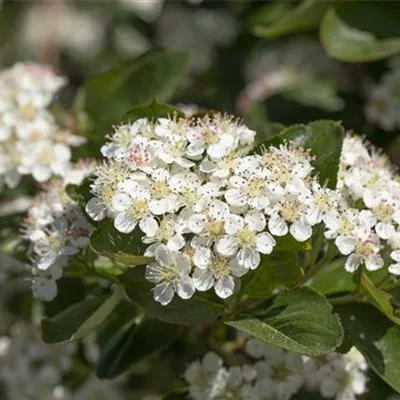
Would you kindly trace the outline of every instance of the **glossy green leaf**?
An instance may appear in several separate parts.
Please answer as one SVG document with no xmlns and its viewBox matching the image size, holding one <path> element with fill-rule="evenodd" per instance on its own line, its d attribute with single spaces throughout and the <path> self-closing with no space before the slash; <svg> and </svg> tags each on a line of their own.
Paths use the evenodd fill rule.
<svg viewBox="0 0 400 400">
<path fill-rule="evenodd" d="M 324 296 L 306 286 L 279 294 L 270 307 L 252 315 L 248 315 L 225 323 L 272 345 L 281 347 L 287 350 L 311 356 L 317 356 L 332 351 L 341 344 L 343 337 L 343 330 L 338 316 L 332 313 L 332 307 Z"/>
<path fill-rule="evenodd" d="M 102 220 L 99 224 L 97 229 L 92 234 L 90 238 L 90 245 L 93 250 L 100 255 L 114 260 L 123 264 L 132 265 L 141 265 L 149 263 L 153 258 L 143 256 L 145 250 L 147 246 L 143 244 L 142 239 L 143 234 L 139 228 L 136 228 L 132 233 L 128 234 L 122 233 L 118 231 L 110 220 Z"/>
<path fill-rule="evenodd" d="M 155 99 L 150 102 L 145 104 L 135 106 L 125 113 L 122 118 L 122 122 L 131 123 L 138 119 L 143 118 L 153 119 L 158 118 L 174 117 L 174 116 L 183 118 L 186 116 L 183 112 L 176 108 L 167 104 L 158 103 Z"/>
<path fill-rule="evenodd" d="M 177 325 L 164 323 L 156 319 L 147 319 L 137 323 L 132 320 L 116 331 L 109 339 L 101 349 L 100 357 L 97 363 L 96 370 L 97 376 L 102 379 L 112 379 L 124 372 L 137 362 L 162 350 L 171 344 L 178 336 L 181 328 Z"/>
<path fill-rule="evenodd" d="M 45 318 L 42 322 L 42 338 L 47 343 L 55 343 L 76 340 L 87 335 L 107 317 L 120 301 L 123 295 L 123 289 L 119 288 L 112 294 L 99 296 L 87 299 L 81 302 L 76 303 L 51 318 Z"/>
<path fill-rule="evenodd" d="M 292 288 L 299 282 L 302 276 L 302 270 L 297 264 L 297 260 L 296 253 L 279 253 L 275 251 L 270 255 L 262 257 L 259 267 L 253 272 L 248 273 L 244 278 L 243 282 L 247 277 L 247 282 L 242 289 L 243 293 L 252 297 L 263 298 L 271 294 L 274 289 L 281 287 Z"/>
<path fill-rule="evenodd" d="M 163 306 L 154 300 L 152 290 L 153 285 L 144 278 L 145 272 L 144 267 L 138 267 L 127 272 L 120 280 L 125 286 L 129 298 L 136 304 L 142 307 L 150 314 L 166 322 L 177 324 L 188 325 L 202 322 L 215 320 L 222 315 L 224 306 L 216 298 L 209 293 L 201 293 L 197 292 L 191 299 L 183 300 L 176 295 L 170 304 Z"/>
<path fill-rule="evenodd" d="M 282 17 L 275 22 L 271 23 L 270 22 L 268 17 L 265 25 L 258 19 L 256 20 L 257 24 L 253 27 L 253 33 L 257 36 L 267 38 L 274 38 L 295 32 L 312 30 L 318 26 L 324 14 L 328 8 L 330 3 L 329 1 L 305 0 Z M 266 7 L 273 7 L 269 3 Z M 268 15 L 264 9 L 264 11 Z"/>
<path fill-rule="evenodd" d="M 350 292 L 356 289 L 357 287 L 353 280 L 353 274 L 346 271 L 344 266 L 346 259 L 344 258 L 339 258 L 328 265 L 324 265 L 311 279 L 311 287 L 323 294 L 328 295 L 343 292 Z"/>
<path fill-rule="evenodd" d="M 371 32 L 379 38 L 396 37 L 400 37 L 400 4 L 398 1 L 362 0 L 356 1 L 348 0 L 332 3 L 338 16 L 343 22 L 359 30 L 364 31 Z"/>
<path fill-rule="evenodd" d="M 373 306 L 365 303 L 354 303 L 338 307 L 335 310 L 339 313 L 346 335 L 363 355 L 374 370 L 378 375 L 396 390 L 400 393 L 400 327 L 387 318 Z"/>
<path fill-rule="evenodd" d="M 330 8 L 326 13 L 321 24 L 320 31 L 321 40 L 328 54 L 333 57 L 343 61 L 352 62 L 364 62 L 377 60 L 391 56 L 400 52 L 400 37 L 395 37 L 382 39 L 378 39 L 374 34 L 368 31 L 363 31 L 355 28 L 349 25 L 341 19 L 334 8 Z"/>
<path fill-rule="evenodd" d="M 391 294 L 382 290 L 375 286 L 369 277 L 364 273 L 362 273 L 360 279 L 361 286 L 364 288 L 372 301 L 377 308 L 395 323 L 400 325 L 400 318 L 395 314 L 395 310 L 391 302 L 392 296 Z"/>
<path fill-rule="evenodd" d="M 122 117 L 132 106 L 149 101 L 155 98 L 160 101 L 165 101 L 172 95 L 179 85 L 189 59 L 188 53 L 174 50 L 157 50 L 145 54 L 128 63 L 93 78 L 86 83 L 79 95 L 82 107 L 87 113 L 93 125 L 92 134 L 99 141 L 103 141 L 103 135 L 111 129 L 112 125 L 119 122 Z"/>
</svg>

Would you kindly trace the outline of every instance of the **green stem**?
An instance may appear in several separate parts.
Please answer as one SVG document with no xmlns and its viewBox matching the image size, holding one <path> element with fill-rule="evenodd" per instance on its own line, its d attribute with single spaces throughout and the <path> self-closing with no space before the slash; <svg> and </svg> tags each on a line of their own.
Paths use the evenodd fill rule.
<svg viewBox="0 0 400 400">
<path fill-rule="evenodd" d="M 360 302 L 362 299 L 362 294 L 358 292 L 354 293 L 353 293 L 334 298 L 330 298 L 328 299 L 331 304 L 334 305 L 342 305 L 355 302 Z"/>
<path fill-rule="evenodd" d="M 326 253 L 321 259 L 321 260 L 313 264 L 305 273 L 302 280 L 302 284 L 306 282 L 325 265 L 329 263 L 335 256 L 337 251 L 333 251 L 334 249 L 331 242 L 330 242 Z"/>
</svg>

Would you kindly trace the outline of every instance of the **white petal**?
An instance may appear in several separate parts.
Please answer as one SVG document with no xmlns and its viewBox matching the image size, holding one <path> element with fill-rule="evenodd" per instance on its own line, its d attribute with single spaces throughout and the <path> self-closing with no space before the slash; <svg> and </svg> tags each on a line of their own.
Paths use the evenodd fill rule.
<svg viewBox="0 0 400 400">
<path fill-rule="evenodd" d="M 368 256 L 365 261 L 365 265 L 367 269 L 367 270 L 372 271 L 378 270 L 384 266 L 384 262 L 382 258 L 379 254 L 373 254 L 369 256 Z"/>
<path fill-rule="evenodd" d="M 303 222 L 295 221 L 290 227 L 290 232 L 293 237 L 299 242 L 303 242 L 307 240 L 311 237 L 312 234 L 312 230 L 311 226 Z"/>
<path fill-rule="evenodd" d="M 163 198 L 165 199 L 157 200 L 151 200 L 149 203 L 149 208 L 151 212 L 155 215 L 162 215 L 168 212 L 170 204 L 167 198 Z"/>
<path fill-rule="evenodd" d="M 185 244 L 185 240 L 183 236 L 182 235 L 177 233 L 168 240 L 167 245 L 168 249 L 172 251 L 177 251 L 181 249 Z"/>
<path fill-rule="evenodd" d="M 194 273 L 193 274 L 193 278 L 194 284 L 196 289 L 200 291 L 204 291 L 208 290 L 212 287 L 214 283 L 214 279 L 210 271 L 208 270 L 200 269 L 196 269 Z"/>
<path fill-rule="evenodd" d="M 158 224 L 154 217 L 145 217 L 139 222 L 139 226 L 142 231 L 148 236 L 155 236 L 158 230 Z"/>
<path fill-rule="evenodd" d="M 42 279 L 38 278 L 40 279 L 34 279 L 32 282 L 32 291 L 34 296 L 42 299 L 45 301 L 51 301 L 56 297 L 57 293 L 57 285 L 55 281 L 54 280 L 46 279 Z"/>
<path fill-rule="evenodd" d="M 238 263 L 236 258 L 235 258 L 231 260 L 230 265 L 231 274 L 237 277 L 241 277 L 247 273 L 249 269 L 243 266 Z"/>
<path fill-rule="evenodd" d="M 160 245 L 157 249 L 155 256 L 157 261 L 162 265 L 167 266 L 171 265 L 175 265 L 175 259 L 172 252 L 164 245 Z"/>
<path fill-rule="evenodd" d="M 34 167 L 32 171 L 32 175 L 36 181 L 41 182 L 47 181 L 51 176 L 51 170 L 46 166 L 42 166 L 38 165 Z"/>
<path fill-rule="evenodd" d="M 217 241 L 216 245 L 216 249 L 218 253 L 225 257 L 229 257 L 234 255 L 237 251 L 238 248 L 236 240 L 231 236 L 225 235 Z"/>
<path fill-rule="evenodd" d="M 349 272 L 355 272 L 358 268 L 362 261 L 362 259 L 354 254 L 351 254 L 347 259 L 345 265 L 345 269 Z"/>
<path fill-rule="evenodd" d="M 130 205 L 132 201 L 132 199 L 127 194 L 123 193 L 119 193 L 112 197 L 112 206 L 116 212 L 122 212 L 127 210 Z"/>
<path fill-rule="evenodd" d="M 174 296 L 174 290 L 172 286 L 172 284 L 163 282 L 164 283 L 159 284 L 154 288 L 153 293 L 154 300 L 160 303 L 164 306 L 170 303 L 172 300 Z"/>
<path fill-rule="evenodd" d="M 182 298 L 183 299 L 188 299 L 192 297 L 195 291 L 195 289 L 194 284 L 191 278 L 187 277 L 188 278 L 183 279 L 179 282 L 178 283 L 176 289 L 178 296 Z"/>
<path fill-rule="evenodd" d="M 127 213 L 122 212 L 117 214 L 114 220 L 114 226 L 119 232 L 126 233 L 130 233 L 134 230 L 136 226 L 138 221 L 131 216 L 131 215 Z"/>
<path fill-rule="evenodd" d="M 200 249 L 196 249 L 193 257 L 193 261 L 194 265 L 201 269 L 205 269 L 210 264 L 212 256 L 212 253 L 210 249 L 206 248 L 198 248 Z"/>
<path fill-rule="evenodd" d="M 381 222 L 377 224 L 376 223 L 375 230 L 379 237 L 385 240 L 389 239 L 395 232 L 394 226 L 392 224 L 388 223 L 383 223 Z"/>
<path fill-rule="evenodd" d="M 234 280 L 231 276 L 227 276 L 218 280 L 214 288 L 215 291 L 218 296 L 223 299 L 227 298 L 233 294 L 235 283 L 234 285 Z"/>
<path fill-rule="evenodd" d="M 190 257 L 186 254 L 180 253 L 176 253 L 175 258 L 176 265 L 178 270 L 181 275 L 186 275 L 190 273 L 191 268 L 191 264 Z"/>
<path fill-rule="evenodd" d="M 207 222 L 208 221 L 206 216 L 201 214 L 193 214 L 189 219 L 187 225 L 189 230 L 195 234 L 199 234 L 203 231 L 206 226 Z"/>
<path fill-rule="evenodd" d="M 104 205 L 101 201 L 101 200 L 95 197 L 94 197 L 90 199 L 86 205 L 85 210 L 86 212 L 93 220 L 98 221 L 104 219 L 105 215 L 105 209 Z"/>
<path fill-rule="evenodd" d="M 246 205 L 247 198 L 244 194 L 242 190 L 238 189 L 228 189 L 225 194 L 225 198 L 228 203 L 235 206 L 242 206 Z"/>
<path fill-rule="evenodd" d="M 388 269 L 389 272 L 395 275 L 400 275 L 400 263 L 396 263 L 391 265 L 390 265 Z"/>
<path fill-rule="evenodd" d="M 229 235 L 233 235 L 240 231 L 243 227 L 244 226 L 244 222 L 243 218 L 238 215 L 232 214 L 225 218 L 225 230 Z"/>
<path fill-rule="evenodd" d="M 212 219 L 218 220 L 222 220 L 223 218 L 229 214 L 229 206 L 225 203 L 221 201 L 217 200 L 215 200 L 210 203 L 209 210 L 209 217 Z"/>
<path fill-rule="evenodd" d="M 324 217 L 324 222 L 327 227 L 331 230 L 337 231 L 340 228 L 342 220 L 340 215 L 337 211 L 333 211 L 329 213 L 327 213 Z"/>
<path fill-rule="evenodd" d="M 263 233 L 258 234 L 256 238 L 256 247 L 258 251 L 264 254 L 270 254 L 276 244 L 276 242 L 274 238 L 268 233 L 267 232 L 263 232 Z"/>
<path fill-rule="evenodd" d="M 252 269 L 252 270 L 257 268 L 260 262 L 260 254 L 253 248 L 244 248 L 239 250 L 237 254 L 237 258 L 238 264 L 248 269 Z"/>
<path fill-rule="evenodd" d="M 277 236 L 283 236 L 287 234 L 288 232 L 288 227 L 285 220 L 278 215 L 276 214 L 275 214 L 270 217 L 268 224 L 269 231 L 270 231 L 272 235 Z"/>
<path fill-rule="evenodd" d="M 245 217 L 245 222 L 251 231 L 255 231 L 259 232 L 263 231 L 266 225 L 266 221 L 263 213 L 254 210 L 247 213 Z"/>
<path fill-rule="evenodd" d="M 355 238 L 348 236 L 338 236 L 335 241 L 335 243 L 339 250 L 341 254 L 346 255 L 348 255 L 354 251 L 357 240 Z"/>
<path fill-rule="evenodd" d="M 395 261 L 400 262 L 400 250 L 395 250 L 391 252 L 390 257 Z"/>
</svg>

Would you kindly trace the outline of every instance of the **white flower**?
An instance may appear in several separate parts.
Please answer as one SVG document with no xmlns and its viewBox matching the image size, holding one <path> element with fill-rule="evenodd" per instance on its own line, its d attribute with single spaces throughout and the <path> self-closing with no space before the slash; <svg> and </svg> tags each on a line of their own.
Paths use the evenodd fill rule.
<svg viewBox="0 0 400 400">
<path fill-rule="evenodd" d="M 290 230 L 290 234 L 299 242 L 303 242 L 309 239 L 312 234 L 312 228 L 310 223 L 306 218 L 308 210 L 306 205 L 298 200 L 293 200 L 285 198 L 267 211 L 270 216 L 268 223 L 268 228 L 272 235 L 277 236 L 285 236 Z"/>
<path fill-rule="evenodd" d="M 204 356 L 202 360 L 191 363 L 184 373 L 184 378 L 189 384 L 189 395 L 193 400 L 218 399 L 225 389 L 229 379 L 229 373 L 223 366 L 223 362 L 221 358 L 214 353 L 210 352 Z"/>
<path fill-rule="evenodd" d="M 235 285 L 234 277 L 242 277 L 247 271 L 247 269 L 239 265 L 236 260 L 214 255 L 210 249 L 198 247 L 192 261 L 197 267 L 192 275 L 194 284 L 197 290 L 202 291 L 206 291 L 213 287 L 217 296 L 223 299 L 230 297 L 234 293 Z"/>
<path fill-rule="evenodd" d="M 384 266 L 384 261 L 379 253 L 380 249 L 379 237 L 372 235 L 368 237 L 363 237 L 339 236 L 336 238 L 335 243 L 342 255 L 349 255 L 346 261 L 345 267 L 347 271 L 352 272 L 356 271 L 361 264 L 365 263 L 366 268 L 371 271 L 379 269 Z"/>
<path fill-rule="evenodd" d="M 150 245 L 145 252 L 145 256 L 154 256 L 156 250 L 161 244 L 165 244 L 169 250 L 173 252 L 182 249 L 185 244 L 185 240 L 181 232 L 181 227 L 179 224 L 178 218 L 174 215 L 166 215 L 158 224 L 157 230 L 153 236 L 146 236 L 141 240 L 145 243 Z"/>
<path fill-rule="evenodd" d="M 253 269 L 257 268 L 260 262 L 260 253 L 265 254 L 270 254 L 276 243 L 273 237 L 267 232 L 262 232 L 266 225 L 265 217 L 262 213 L 254 210 L 247 213 L 244 218 L 237 215 L 231 215 L 226 218 L 225 229 L 227 234 L 217 241 L 216 249 L 222 256 L 229 257 L 235 256 L 239 265 L 247 269 Z"/>
<path fill-rule="evenodd" d="M 192 297 L 195 291 L 193 282 L 189 275 L 191 267 L 190 264 L 190 258 L 185 254 L 177 252 L 171 252 L 165 245 L 160 245 L 155 252 L 155 256 L 156 262 L 152 263 L 146 267 L 146 279 L 156 284 L 153 290 L 154 299 L 164 305 L 170 304 L 176 292 L 183 300 Z"/>
<path fill-rule="evenodd" d="M 158 229 L 158 225 L 156 220 L 151 213 L 149 205 L 150 197 L 150 193 L 137 185 L 130 190 L 129 189 L 129 194 L 122 192 L 114 195 L 112 203 L 116 213 L 114 221 L 114 225 L 117 230 L 123 233 L 129 233 L 133 231 L 138 224 L 141 230 L 148 236 L 154 236 Z"/>
</svg>

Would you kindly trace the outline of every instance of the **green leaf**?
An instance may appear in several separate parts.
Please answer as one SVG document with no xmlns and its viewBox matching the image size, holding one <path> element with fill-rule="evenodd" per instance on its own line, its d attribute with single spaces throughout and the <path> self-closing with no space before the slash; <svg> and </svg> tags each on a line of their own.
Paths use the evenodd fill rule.
<svg viewBox="0 0 400 400">
<path fill-rule="evenodd" d="M 101 135 L 96 138 L 99 142 L 103 140 L 103 134 L 110 130 L 112 125 L 119 122 L 121 118 L 133 105 L 143 103 L 154 98 L 160 101 L 164 101 L 171 97 L 179 84 L 189 59 L 188 52 L 172 50 L 158 50 L 147 53 L 124 65 L 90 79 L 83 87 L 78 96 L 93 125 L 92 135 Z"/>
<path fill-rule="evenodd" d="M 343 292 L 350 292 L 356 289 L 357 287 L 353 280 L 353 274 L 346 271 L 344 266 L 345 264 L 346 258 L 339 258 L 328 265 L 324 265 L 312 278 L 311 283 L 311 287 L 323 294 L 328 295 Z"/>
<path fill-rule="evenodd" d="M 132 107 L 129 111 L 124 114 L 121 122 L 125 122 L 129 123 L 133 122 L 138 119 L 143 118 L 154 119 L 156 118 L 171 117 L 175 116 L 179 118 L 184 118 L 185 114 L 178 109 L 170 105 L 166 104 L 159 103 L 155 100 L 148 103 Z"/>
<path fill-rule="evenodd" d="M 96 367 L 97 376 L 101 379 L 112 379 L 124 372 L 133 365 L 145 358 L 159 352 L 171 344 L 178 337 L 180 330 L 179 325 L 167 324 L 155 319 L 148 319 L 136 324 L 134 320 L 125 325 L 123 328 L 115 332 L 106 343 L 101 350 L 101 354 Z"/>
<path fill-rule="evenodd" d="M 338 316 L 332 313 L 332 307 L 322 295 L 306 286 L 279 294 L 274 301 L 271 307 L 256 314 L 247 316 L 242 319 L 225 322 L 230 326 L 243 331 L 255 337 L 272 345 L 284 348 L 289 351 L 311 356 L 318 356 L 334 350 L 343 341 L 343 330 Z"/>
<path fill-rule="evenodd" d="M 257 36 L 267 38 L 274 38 L 295 32 L 312 30 L 318 26 L 324 14 L 328 8 L 330 3 L 329 1 L 305 0 L 289 12 L 288 12 L 280 19 L 274 23 L 269 24 L 269 16 L 266 21 L 267 23 L 265 27 L 257 18 L 258 24 L 254 26 L 253 33 Z M 266 7 L 273 7 L 269 3 Z M 266 10 L 260 12 L 263 12 L 267 14 Z"/>
<path fill-rule="evenodd" d="M 339 314 L 347 336 L 353 343 L 356 348 L 360 351 L 377 374 L 397 391 L 400 392 L 400 327 L 388 319 L 373 306 L 368 304 L 360 303 L 355 303 L 338 307 L 335 309 Z"/>
<path fill-rule="evenodd" d="M 139 228 L 136 228 L 132 233 L 128 234 L 122 233 L 118 231 L 110 220 L 102 220 L 99 224 L 97 229 L 92 234 L 90 238 L 90 245 L 93 250 L 100 255 L 114 260 L 123 264 L 132 265 L 141 265 L 146 264 L 152 261 L 152 258 L 143 256 L 145 250 L 147 246 L 143 244 L 142 239 L 143 234 Z"/>
<path fill-rule="evenodd" d="M 359 1 L 355 2 L 351 0 L 347 0 L 345 1 L 335 2 L 333 5 L 338 16 L 342 21 L 353 27 L 362 31 L 371 32 L 379 38 L 396 37 L 400 36 L 400 5 L 398 1 L 385 2 L 378 0 L 373 1 L 369 0 L 365 1 Z"/>
<path fill-rule="evenodd" d="M 270 255 L 262 257 L 259 267 L 253 272 L 246 275 L 244 279 L 247 278 L 247 282 L 243 288 L 243 293 L 255 298 L 264 298 L 271 294 L 274 289 L 281 287 L 292 288 L 299 282 L 302 276 L 302 270 L 297 264 L 297 260 L 296 253 L 279 253 L 275 251 Z M 246 276 L 251 276 L 250 279 Z"/>
<path fill-rule="evenodd" d="M 272 145 L 276 146 L 286 141 L 294 141 L 305 149 L 310 149 L 312 155 L 316 158 L 313 164 L 318 175 L 319 181 L 322 185 L 327 183 L 327 187 L 332 189 L 336 188 L 339 165 L 344 135 L 344 131 L 340 123 L 328 120 L 322 120 L 313 122 L 307 125 L 300 124 L 291 126 L 285 129 L 265 143 L 264 146 Z"/>
<path fill-rule="evenodd" d="M 150 314 L 166 322 L 177 324 L 188 325 L 202 322 L 215 320 L 222 315 L 224 305 L 208 293 L 197 293 L 190 299 L 185 300 L 181 299 L 176 295 L 171 303 L 166 306 L 163 306 L 154 300 L 152 290 L 153 285 L 144 278 L 145 272 L 143 267 L 138 267 L 129 271 L 121 278 L 121 282 L 124 284 L 129 298 L 136 304 L 142 307 Z"/>
<path fill-rule="evenodd" d="M 392 304 L 391 300 L 393 296 L 391 294 L 384 291 L 376 287 L 369 277 L 364 273 L 362 273 L 360 280 L 361 285 L 366 291 L 375 306 L 384 314 L 395 323 L 400 325 L 400 318 L 395 315 L 395 310 Z"/>
<path fill-rule="evenodd" d="M 76 340 L 87 335 L 90 332 L 107 317 L 119 302 L 123 295 L 123 289 L 118 287 L 113 294 L 97 296 L 74 304 L 51 318 L 45 318 L 42 322 L 42 338 L 47 343 L 55 343 Z"/>
<path fill-rule="evenodd" d="M 391 56 L 400 52 L 400 37 L 395 37 L 383 39 L 379 39 L 371 32 L 357 29 L 349 25 L 341 19 L 334 8 L 330 8 L 325 15 L 320 26 L 320 35 L 322 43 L 329 55 L 340 60 L 350 62 L 364 62 L 377 60 Z"/>
</svg>

